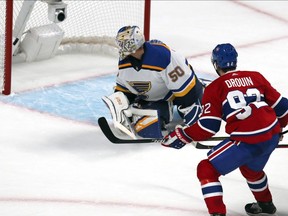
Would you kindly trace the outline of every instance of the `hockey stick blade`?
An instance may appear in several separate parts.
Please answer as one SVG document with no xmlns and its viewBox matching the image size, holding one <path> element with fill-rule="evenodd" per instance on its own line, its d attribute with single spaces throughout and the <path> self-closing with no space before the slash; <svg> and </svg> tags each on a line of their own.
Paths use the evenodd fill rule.
<svg viewBox="0 0 288 216">
<path fill-rule="evenodd" d="M 157 142 L 161 142 L 162 139 L 155 139 L 151 138 L 147 139 L 122 139 L 115 136 L 110 127 L 105 117 L 100 117 L 98 120 L 98 124 L 104 134 L 109 141 L 116 144 L 127 143 L 148 143 Z"/>
</svg>

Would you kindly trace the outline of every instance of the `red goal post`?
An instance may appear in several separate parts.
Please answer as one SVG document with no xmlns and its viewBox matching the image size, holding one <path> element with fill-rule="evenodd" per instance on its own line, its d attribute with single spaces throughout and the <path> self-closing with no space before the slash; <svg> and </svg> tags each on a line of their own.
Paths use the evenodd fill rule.
<svg viewBox="0 0 288 216">
<path fill-rule="evenodd" d="M 126 25 L 138 25 L 144 32 L 146 40 L 149 40 L 150 28 L 150 16 L 151 0 L 123 0 L 113 1 L 87 0 L 83 1 L 73 0 L 0 0 L 0 7 L 0 86 L 2 94 L 9 95 L 11 92 L 12 65 L 14 61 L 40 61 L 47 58 L 51 58 L 58 53 L 58 48 L 70 44 L 83 44 L 87 44 L 88 48 L 92 44 L 106 44 L 111 46 L 115 46 L 114 39 L 118 29 Z"/>
</svg>

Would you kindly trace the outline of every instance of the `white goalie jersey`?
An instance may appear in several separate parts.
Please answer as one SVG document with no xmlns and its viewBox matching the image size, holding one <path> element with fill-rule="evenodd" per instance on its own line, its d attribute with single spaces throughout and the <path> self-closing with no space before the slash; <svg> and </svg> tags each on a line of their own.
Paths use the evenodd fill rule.
<svg viewBox="0 0 288 216">
<path fill-rule="evenodd" d="M 197 78 L 187 60 L 182 56 L 170 49 L 164 44 L 145 42 L 144 45 L 145 52 L 141 60 L 131 59 L 128 57 L 119 62 L 119 70 L 116 81 L 116 90 L 140 96 L 142 100 L 151 101 L 156 101 L 163 100 L 167 101 L 172 100 L 176 97 L 184 97 L 196 84 Z M 131 61 L 135 61 L 132 64 Z"/>
<path fill-rule="evenodd" d="M 172 121 L 173 117 L 173 105 L 177 106 L 179 112 L 181 112 L 185 123 L 189 123 L 198 116 L 201 111 L 200 101 L 202 96 L 203 87 L 186 58 L 172 50 L 168 46 L 163 43 L 147 41 L 143 44 L 144 52 L 141 59 L 137 59 L 130 55 L 119 61 L 119 70 L 116 80 L 115 94 L 102 98 L 109 108 L 111 112 L 115 114 L 113 118 L 115 127 L 123 131 L 117 122 L 129 129 L 132 133 L 140 135 L 142 137 L 150 137 L 159 138 L 163 136 L 162 129 L 166 129 L 166 125 Z M 132 113 L 132 118 L 125 114 L 127 109 Z M 123 109 L 123 103 L 128 105 Z M 133 138 L 130 133 L 124 132 Z M 123 95 L 127 96 L 127 102 Z M 133 108 L 138 107 L 138 110 Z"/>
</svg>

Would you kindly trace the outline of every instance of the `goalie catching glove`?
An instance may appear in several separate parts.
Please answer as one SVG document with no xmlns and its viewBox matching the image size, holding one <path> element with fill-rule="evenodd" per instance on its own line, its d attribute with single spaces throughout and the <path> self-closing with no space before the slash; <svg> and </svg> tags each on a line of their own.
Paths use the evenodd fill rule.
<svg viewBox="0 0 288 216">
<path fill-rule="evenodd" d="M 162 145 L 166 147 L 170 147 L 174 148 L 179 149 L 186 145 L 187 144 L 192 143 L 193 141 L 185 132 L 183 127 L 181 126 L 177 126 L 175 130 L 166 136 L 165 137 L 161 142 L 161 146 Z"/>
</svg>

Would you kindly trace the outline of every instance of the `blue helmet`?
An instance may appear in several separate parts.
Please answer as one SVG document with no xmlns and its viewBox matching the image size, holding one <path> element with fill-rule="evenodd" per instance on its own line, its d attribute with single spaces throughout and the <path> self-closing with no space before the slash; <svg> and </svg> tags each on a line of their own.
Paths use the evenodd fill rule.
<svg viewBox="0 0 288 216">
<path fill-rule="evenodd" d="M 226 72 L 230 70 L 235 70 L 237 66 L 237 60 L 238 54 L 234 47 L 229 43 L 224 43 L 226 44 L 218 44 L 214 49 L 212 52 L 211 61 L 215 69 L 219 68 Z"/>
</svg>

